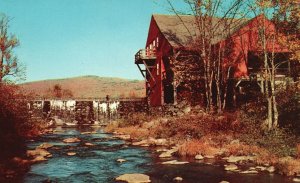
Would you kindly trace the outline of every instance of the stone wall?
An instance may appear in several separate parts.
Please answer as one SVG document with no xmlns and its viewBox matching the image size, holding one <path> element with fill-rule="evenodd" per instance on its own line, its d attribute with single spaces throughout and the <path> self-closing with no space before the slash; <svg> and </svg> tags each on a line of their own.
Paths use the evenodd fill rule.
<svg viewBox="0 0 300 183">
<path fill-rule="evenodd" d="M 79 122 L 77 123 L 85 123 L 83 124 L 91 123 L 95 120 L 94 116 L 93 101 L 76 101 L 75 110 L 75 120 Z"/>
<path fill-rule="evenodd" d="M 139 112 L 140 113 L 148 113 L 149 109 L 146 98 L 141 100 L 134 100 L 120 101 L 118 109 L 118 114 L 119 112 L 120 117 L 124 117 L 130 115 L 130 114 Z"/>
<path fill-rule="evenodd" d="M 186 102 L 182 102 L 176 105 L 171 104 L 158 107 L 151 107 L 149 110 L 150 115 L 170 116 L 181 116 L 188 113 L 193 112 L 193 113 L 197 113 L 197 110 L 201 110 L 201 108 L 200 106 L 196 106 L 192 107 L 187 103 Z"/>
</svg>

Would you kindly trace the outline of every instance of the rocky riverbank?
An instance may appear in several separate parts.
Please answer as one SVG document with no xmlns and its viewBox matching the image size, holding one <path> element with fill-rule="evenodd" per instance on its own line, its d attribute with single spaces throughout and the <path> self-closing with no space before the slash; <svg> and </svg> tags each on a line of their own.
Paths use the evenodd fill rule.
<svg viewBox="0 0 300 183">
<path fill-rule="evenodd" d="M 157 182 L 166 183 L 175 181 L 190 182 L 194 182 L 199 179 L 208 182 L 250 182 L 263 182 L 267 180 L 275 183 L 292 182 L 292 178 L 288 178 L 267 172 L 272 170 L 272 165 L 264 166 L 257 166 L 251 162 L 256 160 L 252 157 L 243 155 L 236 156 L 219 153 L 212 155 L 205 153 L 199 153 L 192 156 L 182 156 L 183 150 L 183 144 L 172 138 L 156 138 L 152 137 L 142 138 L 138 138 L 132 134 L 127 134 L 123 132 L 114 133 L 113 135 L 103 132 L 101 127 L 87 127 L 82 128 L 58 128 L 50 131 L 46 134 L 32 140 L 27 141 L 27 157 L 14 158 L 14 161 L 27 166 L 24 176 L 19 176 L 13 172 L 19 168 L 12 169 L 8 174 L 11 178 L 7 178 L 5 182 L 11 181 L 20 182 L 47 182 L 55 181 L 70 182 L 75 181 L 108 182 L 112 183 L 116 181 L 129 182 Z M 238 143 L 236 140 L 232 143 Z"/>
<path fill-rule="evenodd" d="M 233 172 L 243 174 L 281 174 L 290 176 L 296 182 L 300 180 L 300 160 L 294 157 L 288 156 L 279 156 L 260 146 L 248 144 L 240 139 L 241 135 L 237 135 L 232 133 L 211 133 L 201 134 L 201 137 L 194 139 L 195 135 L 185 136 L 169 133 L 175 131 L 169 123 L 175 123 L 179 119 L 171 118 L 157 118 L 152 120 L 142 122 L 136 125 L 125 125 L 120 122 L 114 122 L 109 125 L 106 130 L 113 133 L 115 137 L 128 141 L 131 145 L 135 146 L 148 147 L 156 152 L 163 164 L 171 164 L 175 165 L 186 164 L 196 162 L 222 166 L 225 171 Z M 179 125 L 187 125 L 182 119 L 189 120 L 183 117 L 179 120 L 183 123 Z M 187 128 L 193 128 L 193 122 L 190 123 Z M 178 131 L 183 130 L 181 126 L 177 125 Z M 193 119 L 198 117 L 192 116 Z M 190 133 L 194 133 L 191 129 Z M 163 128 L 167 126 L 170 128 Z"/>
</svg>

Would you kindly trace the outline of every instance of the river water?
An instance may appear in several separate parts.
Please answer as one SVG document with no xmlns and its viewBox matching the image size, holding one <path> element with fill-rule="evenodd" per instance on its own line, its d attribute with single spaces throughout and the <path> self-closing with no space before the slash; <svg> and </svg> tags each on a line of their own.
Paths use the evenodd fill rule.
<svg viewBox="0 0 300 183">
<path fill-rule="evenodd" d="M 210 183 L 217 183 L 224 180 L 234 183 L 260 183 L 271 183 L 292 182 L 291 178 L 289 178 L 275 174 L 261 173 L 252 175 L 248 175 L 236 173 L 226 172 L 222 165 L 208 165 L 207 162 L 193 162 L 183 165 L 162 165 L 157 153 L 149 149 L 130 146 L 125 141 L 116 139 L 110 134 L 104 133 L 101 128 L 96 128 L 89 127 L 85 128 L 64 128 L 58 129 L 52 134 L 47 134 L 34 141 L 28 141 L 28 149 L 33 149 L 39 145 L 46 142 L 55 145 L 48 150 L 53 156 L 47 161 L 32 165 L 30 170 L 24 177 L 22 181 L 27 183 L 44 182 L 75 182 L 85 182 L 90 183 L 95 182 L 106 183 L 115 182 L 113 178 L 125 173 L 145 173 L 151 177 L 152 182 L 163 183 L 174 182 L 173 178 L 179 176 L 183 178 L 183 183 L 195 183 L 199 182 Z M 78 137 L 82 142 L 69 144 L 62 142 L 62 140 L 71 137 Z M 118 163 L 116 160 L 120 158 L 126 159 L 126 162 Z M 77 154 L 73 156 L 67 155 L 68 152 L 74 152 Z M 96 132 L 91 134 L 82 134 L 82 132 L 92 132 Z M 85 143 L 91 143 L 95 146 L 86 146 Z"/>
</svg>

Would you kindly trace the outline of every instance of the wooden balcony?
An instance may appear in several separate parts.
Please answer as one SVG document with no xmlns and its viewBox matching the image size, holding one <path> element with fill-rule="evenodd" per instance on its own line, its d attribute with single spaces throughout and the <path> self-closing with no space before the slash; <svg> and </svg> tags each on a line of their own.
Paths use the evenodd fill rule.
<svg viewBox="0 0 300 183">
<path fill-rule="evenodd" d="M 138 51 L 135 55 L 135 64 L 143 64 L 144 62 L 153 61 L 156 59 L 156 53 L 155 49 L 142 49 Z"/>
</svg>

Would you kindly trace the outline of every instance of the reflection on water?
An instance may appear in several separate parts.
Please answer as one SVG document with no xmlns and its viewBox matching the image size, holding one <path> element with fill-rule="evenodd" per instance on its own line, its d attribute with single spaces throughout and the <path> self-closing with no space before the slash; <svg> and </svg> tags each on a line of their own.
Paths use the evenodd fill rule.
<svg viewBox="0 0 300 183">
<path fill-rule="evenodd" d="M 142 148 L 127 146 L 124 141 L 112 138 L 110 134 L 103 133 L 102 129 L 96 129 L 88 128 L 82 129 L 69 128 L 57 130 L 54 134 L 48 134 L 33 142 L 28 142 L 28 148 L 32 149 L 44 142 L 50 143 L 56 145 L 48 151 L 54 156 L 44 162 L 33 165 L 28 173 L 24 176 L 24 182 L 32 183 L 33 182 L 98 182 L 103 183 L 115 182 L 113 178 L 125 173 L 145 173 L 150 175 L 152 182 L 163 183 L 173 182 L 173 178 L 178 176 L 183 177 L 183 183 L 210 182 L 215 183 L 224 180 L 228 181 L 232 183 L 236 182 L 240 183 L 265 182 L 279 183 L 284 182 L 292 182 L 292 179 L 277 175 L 270 175 L 266 173 L 261 173 L 252 175 L 248 175 L 226 172 L 221 165 L 207 165 L 203 163 L 195 162 L 184 165 L 161 165 L 159 160 L 156 154 Z M 78 137 L 82 142 L 70 144 L 63 143 L 62 140 L 70 137 Z M 120 158 L 128 160 L 123 163 L 118 163 L 116 160 Z M 76 156 L 68 156 L 66 152 L 76 152 Z M 87 131 L 95 131 L 98 133 L 86 134 L 80 134 Z M 94 144 L 94 146 L 85 146 L 87 142 Z"/>
</svg>

